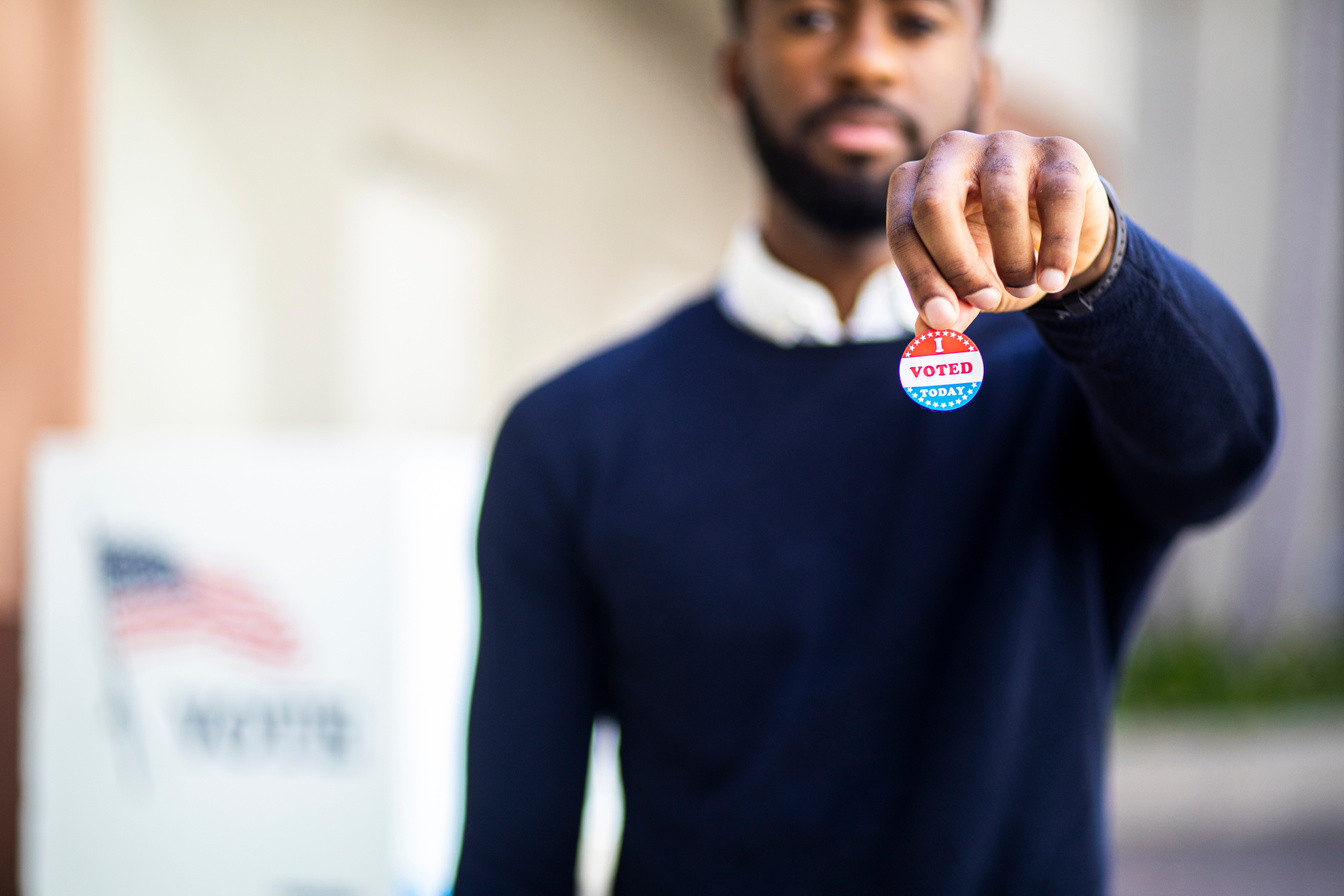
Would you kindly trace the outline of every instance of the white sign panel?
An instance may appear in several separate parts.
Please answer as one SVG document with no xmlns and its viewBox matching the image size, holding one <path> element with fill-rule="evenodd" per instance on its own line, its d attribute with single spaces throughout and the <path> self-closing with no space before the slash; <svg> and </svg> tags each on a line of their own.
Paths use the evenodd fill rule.
<svg viewBox="0 0 1344 896">
<path fill-rule="evenodd" d="M 35 457 L 30 500 L 30 586 L 26 606 L 23 849 L 24 892 L 30 896 L 441 896 L 450 884 L 460 835 L 465 722 L 475 639 L 474 525 L 483 473 L 483 451 L 475 442 L 355 443 L 298 438 L 255 441 L 49 441 Z"/>
</svg>

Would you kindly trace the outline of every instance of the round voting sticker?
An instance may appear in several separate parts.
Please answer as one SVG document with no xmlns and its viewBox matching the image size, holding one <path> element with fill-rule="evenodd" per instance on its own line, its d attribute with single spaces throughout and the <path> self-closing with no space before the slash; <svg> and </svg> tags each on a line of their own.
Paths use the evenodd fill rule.
<svg viewBox="0 0 1344 896">
<path fill-rule="evenodd" d="M 912 340 L 903 353 L 900 364 L 900 381 L 907 394 L 917 403 L 926 408 L 937 411 L 949 411 L 963 406 L 977 394 L 983 379 L 983 364 L 981 352 L 967 336 L 952 330 L 930 330 Z"/>
</svg>

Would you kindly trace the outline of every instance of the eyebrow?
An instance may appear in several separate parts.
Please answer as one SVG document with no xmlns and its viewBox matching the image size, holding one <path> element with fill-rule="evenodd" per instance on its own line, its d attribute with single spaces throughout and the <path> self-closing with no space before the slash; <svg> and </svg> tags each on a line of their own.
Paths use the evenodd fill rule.
<svg viewBox="0 0 1344 896">
<path fill-rule="evenodd" d="M 954 0 L 929 0 L 929 2 L 934 2 L 947 7 L 959 13 L 962 11 Z M 889 5 L 894 3 L 911 2 L 911 0 L 885 0 Z"/>
<path fill-rule="evenodd" d="M 934 2 L 960 13 L 961 11 L 955 0 L 926 0 L 926 2 Z M 884 0 L 889 5 L 900 3 L 911 2 L 913 0 Z M 790 0 L 773 0 L 773 5 L 778 6 L 792 1 Z"/>
</svg>

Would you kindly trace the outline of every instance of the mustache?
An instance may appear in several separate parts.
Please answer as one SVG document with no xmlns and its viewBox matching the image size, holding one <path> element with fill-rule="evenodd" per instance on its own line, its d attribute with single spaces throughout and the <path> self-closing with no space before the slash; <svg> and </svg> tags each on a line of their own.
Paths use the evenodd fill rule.
<svg viewBox="0 0 1344 896">
<path fill-rule="evenodd" d="M 820 105 L 803 116 L 799 126 L 800 134 L 807 134 L 826 125 L 831 118 L 847 112 L 861 110 L 876 110 L 891 117 L 912 150 L 923 146 L 921 130 L 918 124 L 909 113 L 882 98 L 868 95 L 851 95 L 839 96 Z"/>
</svg>

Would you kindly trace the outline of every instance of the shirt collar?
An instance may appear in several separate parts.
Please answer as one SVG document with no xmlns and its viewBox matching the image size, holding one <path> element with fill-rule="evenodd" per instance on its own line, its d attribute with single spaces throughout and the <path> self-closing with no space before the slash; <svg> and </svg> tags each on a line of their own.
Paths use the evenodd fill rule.
<svg viewBox="0 0 1344 896">
<path fill-rule="evenodd" d="M 847 321 L 840 320 L 829 292 L 819 283 L 791 269 L 772 256 L 766 248 L 758 228 L 744 224 L 734 232 L 719 279 L 718 302 L 724 314 L 737 325 L 784 348 L 804 344 L 837 345 L 849 342 L 873 342 L 892 341 L 913 334 L 916 314 L 905 283 L 894 264 L 889 263 L 874 271 L 862 286 L 855 306 Z"/>
</svg>

